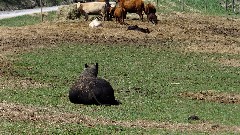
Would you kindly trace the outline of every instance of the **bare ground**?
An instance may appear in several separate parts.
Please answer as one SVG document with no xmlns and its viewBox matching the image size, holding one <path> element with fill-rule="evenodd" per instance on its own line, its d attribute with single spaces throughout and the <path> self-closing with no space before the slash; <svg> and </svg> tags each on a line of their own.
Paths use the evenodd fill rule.
<svg viewBox="0 0 240 135">
<path fill-rule="evenodd" d="M 25 106 L 18 104 L 12 104 L 4 102 L 5 103 L 0 103 L 0 118 L 2 118 L 6 119 L 10 121 L 19 121 L 34 122 L 36 121 L 41 122 L 45 122 L 53 124 L 60 124 L 69 123 L 82 124 L 86 126 L 90 126 L 90 127 L 98 125 L 113 125 L 131 128 L 135 127 L 144 128 L 155 128 L 172 130 L 185 131 L 195 131 L 216 133 L 219 132 L 224 132 L 228 131 L 229 132 L 240 133 L 240 127 L 236 126 L 228 126 L 217 124 L 206 122 L 201 122 L 196 124 L 184 123 L 157 122 L 144 120 L 130 121 L 114 121 L 106 119 L 100 118 L 92 118 L 88 116 L 72 113 L 60 112 L 57 110 L 53 110 L 49 108 L 38 108 L 30 106 Z"/>
<path fill-rule="evenodd" d="M 0 78 L 0 91 L 3 90 L 8 89 L 12 89 L 16 88 L 20 90 L 20 89 L 22 90 L 32 88 L 38 88 L 47 87 L 51 84 L 48 84 L 37 82 L 33 80 L 30 78 L 21 78 L 11 77 L 6 78 L 8 79 Z"/>
<path fill-rule="evenodd" d="M 240 67 L 240 59 L 230 59 L 222 58 L 215 61 L 222 65 L 226 66 L 235 67 Z"/>
<path fill-rule="evenodd" d="M 136 31 L 127 31 L 127 26 L 115 24 L 114 22 L 104 22 L 103 27 L 92 29 L 88 27 L 88 22 L 79 21 L 65 22 L 47 22 L 31 26 L 11 28 L 5 27 L 0 27 L 0 66 L 6 69 L 12 66 L 11 65 L 5 56 L 32 50 L 37 48 L 48 47 L 53 47 L 61 43 L 74 42 L 78 43 L 95 44 L 105 44 L 109 45 L 118 44 L 127 44 L 149 46 L 167 42 L 174 42 L 180 45 L 178 49 L 183 52 L 214 53 L 222 53 L 236 55 L 240 54 L 240 20 L 222 17 L 210 16 L 205 16 L 197 14 L 188 14 L 174 13 L 170 15 L 159 15 L 159 24 L 155 26 L 146 22 L 141 22 L 137 20 L 126 20 L 126 22 L 132 25 L 136 24 L 143 28 L 149 28 L 151 33 L 147 34 Z M 90 117 L 72 113 L 62 113 L 46 108 L 37 108 L 29 106 L 25 106 L 16 104 L 0 103 L 0 118 L 2 118 L 14 121 L 22 120 L 27 121 L 44 121 L 54 123 L 82 123 L 89 126 L 93 126 L 98 124 L 107 125 L 115 125 L 127 127 L 156 128 L 160 128 L 173 130 L 194 131 L 222 132 L 229 131 L 240 133 L 240 127 L 214 124 L 207 122 L 202 122 L 198 124 L 170 123 L 161 123 L 150 121 L 145 121 L 141 120 L 135 121 L 114 121 L 98 118 L 100 119 L 94 119 Z M 219 94 L 206 92 L 198 93 L 186 93 L 182 93 L 182 96 L 194 99 L 204 100 L 227 103 L 239 103 L 240 99 L 239 95 Z M 10 78 L 6 80 L 1 80 L 0 89 L 15 87 L 25 88 L 30 87 L 47 87 L 47 84 L 42 84 L 34 81 L 28 78 Z M 239 67 L 239 59 L 220 59 L 216 61 L 223 65 Z M 0 69 L 0 76 L 4 76 L 6 74 L 4 70 Z M 154 48 L 158 49 L 156 45 Z"/>
<path fill-rule="evenodd" d="M 206 91 L 204 91 L 193 93 L 195 92 L 184 92 L 180 94 L 180 96 L 189 98 L 195 100 L 200 100 L 214 102 L 229 104 L 239 104 L 240 102 L 240 94 L 232 93 L 233 94 L 229 93 L 221 93 L 216 91 L 210 90 Z"/>
<path fill-rule="evenodd" d="M 146 22 L 141 22 L 137 20 L 126 20 L 131 26 L 136 24 L 141 27 L 150 29 L 151 33 L 147 34 L 135 31 L 126 31 L 127 26 L 123 26 L 110 22 L 104 22 L 101 28 L 90 29 L 88 26 L 88 22 L 81 21 L 69 22 L 42 23 L 37 25 L 13 28 L 0 28 L 1 31 L 0 36 L 0 54 L 4 55 L 5 54 L 17 52 L 24 49 L 27 50 L 38 47 L 43 47 L 50 44 L 54 44 L 64 42 L 79 42 L 92 44 L 93 43 L 97 43 L 112 44 L 116 43 L 145 45 L 156 44 L 168 41 L 173 41 L 179 43 L 184 43 L 185 46 L 181 49 L 188 51 L 218 53 L 240 54 L 240 37 L 239 39 L 240 29 L 239 24 L 240 20 L 213 16 L 204 16 L 197 14 L 186 14 L 177 13 L 169 15 L 159 15 L 159 24 L 156 26 Z"/>
</svg>

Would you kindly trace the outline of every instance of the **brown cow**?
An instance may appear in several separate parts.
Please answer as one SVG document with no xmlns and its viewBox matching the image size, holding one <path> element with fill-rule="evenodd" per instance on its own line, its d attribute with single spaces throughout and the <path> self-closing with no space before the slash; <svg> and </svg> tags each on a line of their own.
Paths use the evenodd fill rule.
<svg viewBox="0 0 240 135">
<path fill-rule="evenodd" d="M 119 6 L 114 8 L 116 9 L 115 10 L 113 9 L 114 10 L 114 14 L 113 14 L 116 19 L 116 23 L 119 22 L 120 24 L 124 24 L 124 20 L 126 17 L 126 13 L 124 8 Z"/>
<path fill-rule="evenodd" d="M 148 23 L 149 21 L 156 25 L 157 23 L 157 16 L 153 13 L 149 13 L 147 16 Z"/>
<path fill-rule="evenodd" d="M 157 16 L 155 15 L 156 11 L 156 9 L 154 5 L 150 3 L 149 3 L 145 5 L 145 10 L 144 11 L 147 16 L 148 23 L 149 21 L 152 22 L 153 24 L 157 24 Z"/>
<path fill-rule="evenodd" d="M 147 16 L 149 13 L 154 13 L 155 14 L 156 13 L 156 9 L 154 5 L 150 3 L 149 3 L 145 5 L 145 10 L 144 11 Z"/>
<path fill-rule="evenodd" d="M 118 0 L 119 4 L 119 6 L 123 7 L 126 11 L 127 14 L 127 12 L 132 13 L 137 13 L 142 21 L 143 21 L 143 14 L 144 8 L 144 4 L 143 0 Z"/>
</svg>

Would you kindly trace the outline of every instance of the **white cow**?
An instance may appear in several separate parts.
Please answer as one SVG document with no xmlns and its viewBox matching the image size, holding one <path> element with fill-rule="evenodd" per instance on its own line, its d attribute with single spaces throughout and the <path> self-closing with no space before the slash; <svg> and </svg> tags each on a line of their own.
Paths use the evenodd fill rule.
<svg viewBox="0 0 240 135">
<path fill-rule="evenodd" d="M 106 16 L 108 11 L 107 8 L 107 6 L 105 2 L 92 2 L 82 3 L 78 2 L 77 4 L 77 8 L 80 12 L 82 14 L 86 17 L 85 18 L 86 22 L 88 19 L 88 15 L 101 15 L 103 16 L 103 20 L 105 20 L 107 16 Z M 111 7 L 115 7 L 116 6 L 116 2 L 109 2 L 109 3 Z"/>
</svg>

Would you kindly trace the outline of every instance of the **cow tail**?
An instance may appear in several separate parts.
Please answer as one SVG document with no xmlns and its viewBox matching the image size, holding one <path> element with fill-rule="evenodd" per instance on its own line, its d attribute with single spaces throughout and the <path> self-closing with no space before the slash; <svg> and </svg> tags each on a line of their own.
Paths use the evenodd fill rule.
<svg viewBox="0 0 240 135">
<path fill-rule="evenodd" d="M 124 22 L 124 10 L 122 6 L 121 9 L 121 21 Z"/>
</svg>

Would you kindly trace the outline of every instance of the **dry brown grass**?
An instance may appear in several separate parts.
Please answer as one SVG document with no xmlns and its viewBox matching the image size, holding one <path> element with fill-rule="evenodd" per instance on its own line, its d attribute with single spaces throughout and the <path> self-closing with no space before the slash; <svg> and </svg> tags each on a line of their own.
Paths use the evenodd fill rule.
<svg viewBox="0 0 240 135">
<path fill-rule="evenodd" d="M 176 131 L 174 130 L 181 131 L 196 131 L 212 133 L 225 132 L 227 131 L 230 132 L 240 133 L 240 127 L 236 126 L 228 126 L 201 121 L 201 122 L 195 124 L 185 123 L 180 123 L 160 122 L 148 121 L 144 120 L 130 121 L 116 121 L 107 119 L 99 118 L 92 118 L 88 116 L 74 113 L 70 113 L 63 112 L 49 108 L 39 108 L 31 106 L 25 106 L 18 104 L 9 103 L 3 102 L 4 103 L 0 103 L 0 117 L 8 120 L 12 121 L 45 122 L 52 124 L 60 124 L 73 123 L 80 124 L 91 127 L 97 125 L 113 125 L 125 127 L 130 128 L 138 127 L 139 128 L 151 128 L 166 129 Z"/>
<path fill-rule="evenodd" d="M 112 44 L 116 43 L 133 44 L 143 44 L 148 45 L 166 41 L 173 41 L 184 45 L 181 50 L 188 51 L 214 53 L 240 54 L 239 38 L 240 30 L 239 26 L 240 22 L 239 20 L 230 19 L 222 17 L 210 16 L 204 16 L 197 14 L 185 14 L 177 13 L 169 15 L 159 15 L 159 24 L 156 26 L 146 22 L 141 22 L 138 20 L 127 20 L 125 21 L 131 25 L 137 25 L 144 28 L 148 27 L 152 33 L 148 34 L 135 31 L 126 31 L 127 26 L 122 26 L 113 22 L 104 22 L 103 27 L 92 29 L 88 27 L 89 22 L 81 21 L 60 22 L 48 23 L 44 23 L 32 26 L 19 27 L 15 28 L 0 28 L 1 31 L 0 36 L 0 51 L 2 55 L 6 53 L 14 53 L 20 50 L 27 50 L 40 47 L 47 47 L 51 44 L 53 45 L 58 43 L 65 42 L 99 43 Z"/>
<path fill-rule="evenodd" d="M 227 66 L 236 67 L 240 67 L 240 60 L 238 59 L 230 59 L 222 58 L 215 61 L 222 65 Z"/>
<path fill-rule="evenodd" d="M 16 89 L 23 90 L 31 88 L 35 88 L 48 87 L 51 85 L 49 84 L 48 84 L 37 82 L 31 79 L 32 78 L 27 78 L 23 79 L 14 77 L 10 77 L 8 78 L 0 78 L 0 92 L 1 90 L 10 89 Z"/>
<path fill-rule="evenodd" d="M 204 91 L 193 93 L 195 92 L 184 92 L 180 94 L 180 96 L 185 97 L 187 97 L 194 100 L 199 100 L 215 102 L 229 104 L 239 104 L 240 102 L 240 94 L 235 93 L 229 94 L 231 93 L 221 93 L 211 90 L 207 90 L 209 91 Z"/>
</svg>

